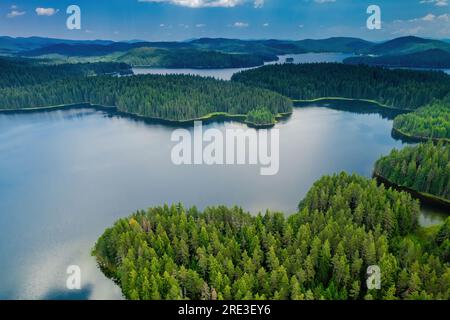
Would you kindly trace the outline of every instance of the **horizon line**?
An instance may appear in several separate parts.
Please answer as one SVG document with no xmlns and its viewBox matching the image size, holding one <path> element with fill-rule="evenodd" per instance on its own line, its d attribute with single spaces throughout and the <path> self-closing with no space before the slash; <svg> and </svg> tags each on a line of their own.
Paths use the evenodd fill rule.
<svg viewBox="0 0 450 320">
<path fill-rule="evenodd" d="M 450 40 L 449 38 L 422 37 L 414 35 L 408 35 L 386 39 L 373 41 L 374 40 L 368 40 L 360 37 L 348 36 L 334 36 L 323 38 L 311 38 L 293 39 L 271 38 L 232 38 L 222 37 L 204 37 L 192 38 L 181 40 L 160 40 L 126 39 L 121 40 L 101 39 L 102 38 L 94 39 L 85 39 L 63 38 L 56 37 L 38 36 L 20 36 L 0 35 L 0 38 L 25 39 L 37 38 L 54 40 L 77 41 L 89 41 L 93 42 L 98 41 L 102 41 L 116 43 L 134 42 L 138 43 L 153 42 L 177 43 L 190 42 L 203 39 L 217 40 L 218 39 L 229 40 L 252 41 L 268 41 L 272 40 L 281 41 L 287 41 L 324 40 L 340 38 L 351 38 L 365 41 L 375 43 L 380 43 L 398 39 L 411 37 L 430 40 L 436 40 L 441 41 Z"/>
</svg>

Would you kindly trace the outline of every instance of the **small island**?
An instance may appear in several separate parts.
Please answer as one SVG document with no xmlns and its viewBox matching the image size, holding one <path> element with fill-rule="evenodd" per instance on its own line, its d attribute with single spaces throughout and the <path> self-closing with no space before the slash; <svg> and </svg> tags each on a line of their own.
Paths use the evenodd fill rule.
<svg viewBox="0 0 450 320">
<path fill-rule="evenodd" d="M 285 63 L 292 63 L 290 64 L 294 63 L 294 58 L 290 57 L 289 57 L 285 59 Z"/>
<path fill-rule="evenodd" d="M 265 108 L 257 108 L 252 110 L 247 113 L 246 122 L 249 126 L 258 127 L 258 128 L 271 127 L 275 125 L 276 121 L 276 117 L 269 109 Z"/>
</svg>

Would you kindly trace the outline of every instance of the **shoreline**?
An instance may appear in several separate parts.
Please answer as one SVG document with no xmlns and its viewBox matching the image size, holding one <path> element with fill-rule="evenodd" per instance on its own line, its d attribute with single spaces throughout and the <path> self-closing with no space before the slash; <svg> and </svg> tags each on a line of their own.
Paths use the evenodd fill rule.
<svg viewBox="0 0 450 320">
<path fill-rule="evenodd" d="M 391 110 L 402 111 L 406 113 L 409 112 L 413 112 L 416 110 L 412 109 L 406 109 L 396 108 L 379 102 L 375 100 L 358 98 L 335 97 L 334 97 L 319 97 L 321 98 L 307 99 L 291 99 L 294 103 L 298 102 L 299 103 L 317 102 L 328 101 L 349 101 L 364 102 L 373 104 L 378 106 L 384 108 Z"/>
<path fill-rule="evenodd" d="M 58 105 L 43 107 L 39 107 L 16 109 L 0 109 L 0 113 L 21 113 L 47 111 L 60 110 L 67 110 L 73 108 L 77 108 L 81 107 L 92 108 L 99 110 L 112 111 L 119 115 L 125 116 L 136 119 L 151 122 L 156 122 L 167 125 L 176 126 L 190 126 L 196 121 L 203 121 L 207 123 L 215 121 L 236 121 L 245 124 L 249 127 L 257 129 L 261 129 L 272 128 L 281 120 L 289 118 L 293 111 L 282 113 L 275 115 L 276 121 L 274 124 L 268 124 L 260 125 L 246 121 L 247 114 L 230 114 L 226 112 L 213 112 L 197 118 L 182 120 L 176 120 L 147 116 L 118 110 L 117 106 L 106 106 L 94 104 L 87 102 L 75 103 Z M 295 103 L 309 103 L 325 101 L 352 101 L 369 103 L 381 108 L 391 111 L 396 111 L 405 113 L 414 112 L 412 109 L 401 109 L 388 106 L 374 100 L 340 97 L 321 97 L 319 98 L 302 100 L 289 98 L 293 104 L 292 109 L 301 107 Z M 423 141 L 416 137 L 411 137 L 398 131 L 393 127 L 393 132 L 399 133 L 399 138 L 415 139 L 412 142 Z"/>
<path fill-rule="evenodd" d="M 116 113 L 123 116 L 130 117 L 137 120 L 141 120 L 151 122 L 156 122 L 167 125 L 176 126 L 191 126 L 197 121 L 201 121 L 207 123 L 218 121 L 236 121 L 243 124 L 246 124 L 249 128 L 262 129 L 270 128 L 276 125 L 276 123 L 272 124 L 267 124 L 261 125 L 250 122 L 246 120 L 247 115 L 243 114 L 231 114 L 224 112 L 216 112 L 210 113 L 198 118 L 183 120 L 172 120 L 168 119 L 145 116 L 139 114 L 126 112 L 117 110 Z M 277 120 L 281 120 L 290 116 L 292 112 L 287 113 L 280 113 L 275 116 Z"/>
<path fill-rule="evenodd" d="M 393 135 L 395 135 L 401 138 L 404 138 L 409 140 L 413 142 L 426 142 L 431 140 L 435 143 L 443 142 L 444 143 L 450 143 L 450 139 L 444 138 L 427 137 L 410 135 L 394 127 L 393 126 L 392 131 Z"/>
<path fill-rule="evenodd" d="M 443 198 L 427 193 L 418 191 L 406 186 L 399 185 L 391 181 L 375 171 L 374 171 L 372 175 L 378 182 L 383 184 L 387 187 L 391 187 L 397 190 L 402 191 L 408 192 L 411 196 L 420 200 L 422 202 L 434 206 L 447 210 L 450 210 L 450 200 Z"/>
<path fill-rule="evenodd" d="M 236 121 L 247 125 L 252 128 L 259 129 L 270 128 L 276 125 L 276 123 L 272 124 L 265 124 L 261 125 L 246 121 L 247 115 L 243 114 L 230 114 L 226 112 L 213 112 L 197 118 L 182 120 L 176 120 L 153 117 L 118 110 L 118 107 L 114 106 L 105 106 L 96 104 L 92 104 L 88 102 L 82 102 L 80 103 L 75 103 L 49 106 L 17 109 L 0 109 L 0 114 L 29 113 L 51 111 L 76 109 L 85 108 L 90 108 L 115 113 L 115 114 L 139 120 L 161 123 L 166 125 L 179 126 L 191 126 L 197 121 L 202 121 L 207 123 L 217 121 Z M 287 112 L 285 113 L 280 113 L 275 116 L 277 120 L 281 120 L 290 116 L 293 112 Z"/>
<path fill-rule="evenodd" d="M 4 114 L 13 113 L 28 113 L 46 111 L 66 110 L 73 109 L 77 109 L 85 107 L 86 108 L 94 108 L 100 110 L 107 110 L 105 111 L 117 110 L 117 107 L 113 106 L 108 106 L 98 105 L 92 104 L 88 102 L 82 102 L 80 103 L 76 103 L 56 105 L 43 107 L 22 108 L 20 109 L 0 109 L 0 113 L 6 113 Z"/>
</svg>

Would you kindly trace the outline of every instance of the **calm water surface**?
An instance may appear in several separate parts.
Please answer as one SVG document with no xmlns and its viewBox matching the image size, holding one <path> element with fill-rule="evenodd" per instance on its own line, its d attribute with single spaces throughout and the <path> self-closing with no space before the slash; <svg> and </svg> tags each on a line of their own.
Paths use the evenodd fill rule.
<svg viewBox="0 0 450 320">
<path fill-rule="evenodd" d="M 0 114 L 0 257 L 0 298 L 40 299 L 44 298 L 121 299 L 120 290 L 97 269 L 95 261 L 90 255 L 90 250 L 101 233 L 117 219 L 126 216 L 137 209 L 181 201 L 187 206 L 196 205 L 200 208 L 211 205 L 239 205 L 254 213 L 266 209 L 279 210 L 289 214 L 295 211 L 297 205 L 313 183 L 323 175 L 344 171 L 370 176 L 375 159 L 396 147 L 401 149 L 402 143 L 391 138 L 392 121 L 377 114 L 367 114 L 331 109 L 323 105 L 309 105 L 295 110 L 291 118 L 276 126 L 280 131 L 280 172 L 274 176 L 260 176 L 258 166 L 174 166 L 169 155 L 174 144 L 170 139 L 173 128 L 155 124 L 149 124 L 88 109 L 18 114 Z M 82 272 L 83 290 L 74 293 L 65 290 L 66 268 L 70 265 L 80 265 Z M 420 221 L 425 224 L 439 223 L 443 216 L 433 211 L 424 214 Z M 247 127 L 237 123 L 229 122 L 206 125 L 219 129 Z"/>
</svg>

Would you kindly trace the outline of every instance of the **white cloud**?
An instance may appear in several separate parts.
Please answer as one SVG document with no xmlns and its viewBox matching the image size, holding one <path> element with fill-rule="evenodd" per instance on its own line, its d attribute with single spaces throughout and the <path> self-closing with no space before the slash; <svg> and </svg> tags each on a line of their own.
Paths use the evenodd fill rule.
<svg viewBox="0 0 450 320">
<path fill-rule="evenodd" d="M 269 27 L 269 23 L 265 23 L 264 22 L 263 27 Z"/>
<path fill-rule="evenodd" d="M 419 26 L 416 27 L 400 29 L 396 30 L 391 33 L 394 35 L 403 35 L 401 36 L 410 35 L 418 35 L 424 30 L 423 27 Z"/>
<path fill-rule="evenodd" d="M 194 25 L 198 28 L 203 28 L 207 26 L 204 24 L 199 23 L 199 24 Z"/>
<path fill-rule="evenodd" d="M 384 29 L 394 35 L 415 35 L 425 37 L 444 37 L 442 38 L 450 37 L 450 15 L 448 14 L 437 15 L 429 13 L 424 16 L 415 18 L 407 20 L 396 20 L 390 23 L 384 23 Z"/>
<path fill-rule="evenodd" d="M 448 6 L 448 0 L 421 0 L 420 3 L 425 4 L 434 4 L 434 5 L 439 7 Z"/>
<path fill-rule="evenodd" d="M 260 8 L 264 6 L 264 1 L 266 0 L 255 0 L 254 3 L 254 7 L 256 8 Z"/>
<path fill-rule="evenodd" d="M 138 0 L 138 2 L 161 3 L 167 3 L 175 5 L 193 8 L 217 7 L 230 8 L 249 3 L 253 3 L 255 8 L 259 8 L 263 6 L 265 0 Z"/>
<path fill-rule="evenodd" d="M 35 9 L 37 15 L 42 16 L 51 16 L 57 13 L 59 10 L 52 8 L 45 8 L 39 7 Z"/>
<path fill-rule="evenodd" d="M 245 28 L 249 26 L 249 24 L 245 22 L 235 22 L 234 25 L 234 27 L 241 28 Z"/>
<path fill-rule="evenodd" d="M 448 14 L 442 14 L 444 15 L 437 16 L 431 13 L 429 13 L 424 16 L 419 18 L 414 18 L 407 21 L 412 22 L 419 22 L 423 21 L 428 22 L 432 22 L 436 20 L 437 19 L 445 20 L 448 18 Z M 402 20 L 397 20 L 394 22 L 405 22 Z"/>
<path fill-rule="evenodd" d="M 420 18 L 424 21 L 433 21 L 436 17 L 435 15 L 430 13 L 431 14 L 428 14 L 422 18 Z"/>
<path fill-rule="evenodd" d="M 448 6 L 448 4 L 447 0 L 438 0 L 440 1 L 436 1 L 435 5 L 438 6 Z"/>
<path fill-rule="evenodd" d="M 315 0 L 313 1 L 319 4 L 329 3 L 336 2 L 336 0 Z"/>
<path fill-rule="evenodd" d="M 25 15 L 27 13 L 24 11 L 13 10 L 7 14 L 7 17 L 10 18 L 14 18 L 16 17 Z"/>
</svg>

